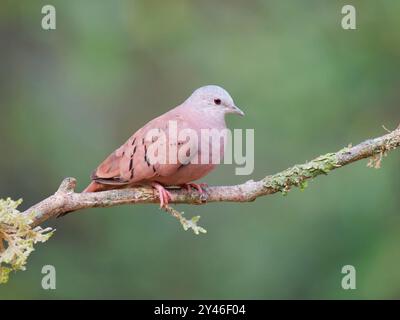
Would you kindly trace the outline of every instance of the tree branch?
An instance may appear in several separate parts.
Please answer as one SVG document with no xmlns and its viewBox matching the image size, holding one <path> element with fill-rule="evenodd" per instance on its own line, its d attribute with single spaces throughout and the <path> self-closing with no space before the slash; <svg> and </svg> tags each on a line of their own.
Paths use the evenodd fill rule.
<svg viewBox="0 0 400 320">
<path fill-rule="evenodd" d="M 353 147 L 349 146 L 335 153 L 330 153 L 320 156 L 309 162 L 294 166 L 276 174 L 268 176 L 258 181 L 251 180 L 239 185 L 231 186 L 217 186 L 205 188 L 205 193 L 201 194 L 194 191 L 190 193 L 182 189 L 171 189 L 172 198 L 170 203 L 203 204 L 210 202 L 246 202 L 253 201 L 258 197 L 273 194 L 279 192 L 286 193 L 293 187 L 304 188 L 307 180 L 311 179 L 341 167 L 362 159 L 371 158 L 369 166 L 379 167 L 383 156 L 400 145 L 400 125 L 397 129 L 383 136 L 365 141 Z M 35 213 L 32 226 L 36 226 L 49 219 L 64 213 L 95 207 L 108 207 L 126 204 L 149 203 L 159 203 L 158 195 L 149 187 L 140 187 L 132 189 L 113 190 L 95 193 L 75 193 L 76 179 L 66 177 L 55 194 L 26 210 L 23 214 Z"/>
</svg>

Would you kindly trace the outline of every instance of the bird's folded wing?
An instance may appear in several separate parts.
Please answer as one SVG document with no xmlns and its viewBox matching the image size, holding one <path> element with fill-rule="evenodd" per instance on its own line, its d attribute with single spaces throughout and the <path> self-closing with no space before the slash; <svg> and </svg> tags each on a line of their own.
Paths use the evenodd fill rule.
<svg viewBox="0 0 400 320">
<path fill-rule="evenodd" d="M 120 164 L 122 157 L 118 154 L 117 149 L 101 163 L 96 170 L 92 173 L 91 178 L 94 181 L 104 184 L 117 185 L 122 185 L 130 183 L 121 177 L 120 172 Z"/>
<path fill-rule="evenodd" d="M 197 139 L 189 139 L 184 136 L 179 139 L 179 132 L 184 129 L 190 129 L 191 125 L 187 122 L 177 115 L 173 115 L 172 120 L 175 120 L 177 125 L 177 139 L 169 135 L 169 129 L 171 122 L 164 119 L 156 118 L 134 134 L 127 142 L 109 156 L 95 171 L 92 175 L 92 180 L 102 184 L 119 185 L 123 185 L 148 181 L 156 181 L 158 176 L 167 177 L 175 174 L 177 170 L 185 164 L 181 162 L 179 155 L 186 154 L 186 160 L 189 160 L 198 154 L 198 146 Z M 154 147 L 158 142 L 157 153 L 158 159 L 162 159 L 166 161 L 152 162 L 150 153 L 154 155 Z M 159 135 L 157 139 L 152 139 L 149 135 L 150 129 L 153 134 L 158 132 L 165 134 L 164 144 Z M 172 152 L 172 158 L 169 157 Z"/>
</svg>

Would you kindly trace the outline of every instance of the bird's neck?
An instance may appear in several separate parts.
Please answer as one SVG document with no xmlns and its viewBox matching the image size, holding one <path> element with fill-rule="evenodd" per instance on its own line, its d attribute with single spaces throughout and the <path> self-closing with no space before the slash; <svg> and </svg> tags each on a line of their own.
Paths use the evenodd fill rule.
<svg viewBox="0 0 400 320">
<path fill-rule="evenodd" d="M 192 107 L 191 109 L 188 113 L 192 119 L 191 120 L 198 124 L 202 127 L 207 128 L 217 128 L 221 129 L 226 128 L 225 115 L 225 113 L 221 111 L 222 112 L 214 112 L 216 111 L 211 112 L 205 108 L 198 108 Z"/>
</svg>

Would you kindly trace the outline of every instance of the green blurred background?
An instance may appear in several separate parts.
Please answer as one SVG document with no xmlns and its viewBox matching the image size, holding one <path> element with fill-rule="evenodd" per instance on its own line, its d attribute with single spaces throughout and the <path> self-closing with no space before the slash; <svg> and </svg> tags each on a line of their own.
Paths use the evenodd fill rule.
<svg viewBox="0 0 400 320">
<path fill-rule="evenodd" d="M 341 7 L 350 1 L 309 0 L 305 1 L 110 1 L 3 1 L 0 6 L 0 133 L 1 141 L 0 174 L 0 197 L 24 198 L 23 210 L 54 192 L 65 176 L 78 178 L 80 191 L 89 181 L 89 174 L 104 158 L 147 121 L 183 101 L 195 88 L 207 84 L 218 84 L 226 88 L 247 114 L 244 118 L 228 117 L 230 128 L 255 128 L 255 171 L 251 177 L 235 176 L 233 165 L 222 165 L 205 180 L 211 185 L 240 183 L 249 179 L 258 179 L 319 155 L 385 133 L 382 125 L 394 129 L 399 123 L 400 73 L 400 1 L 350 0 L 357 10 L 357 30 L 342 30 L 341 25 Z M 27 271 L 13 274 L 8 284 L 0 287 L 0 298 L 171 298 L 228 298 L 341 298 L 400 298 L 400 197 L 399 152 L 392 152 L 379 170 L 367 168 L 365 160 L 314 180 L 305 191 L 294 190 L 288 196 L 274 195 L 247 204 L 219 203 L 202 206 L 175 206 L 190 216 L 199 214 L 209 234 L 197 236 L 183 230 L 177 221 L 158 209 L 157 205 L 142 205 L 88 210 L 47 222 L 58 230 L 49 242 L 37 246 L 29 261 Z M 41 267 L 47 264 L 55 265 L 57 272 L 57 290 L 44 291 L 41 287 Z M 52 3 L 57 9 L 57 30 L 41 30 L 41 7 Z M 341 288 L 342 265 L 353 264 L 357 271 L 357 289 L 346 291 Z"/>
</svg>

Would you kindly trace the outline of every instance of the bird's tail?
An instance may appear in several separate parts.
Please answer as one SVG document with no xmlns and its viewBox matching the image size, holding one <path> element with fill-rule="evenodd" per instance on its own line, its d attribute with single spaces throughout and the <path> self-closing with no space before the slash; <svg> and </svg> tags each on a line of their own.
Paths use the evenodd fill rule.
<svg viewBox="0 0 400 320">
<path fill-rule="evenodd" d="M 93 181 L 81 192 L 84 193 L 93 192 L 97 192 L 106 190 L 106 187 L 104 185 L 97 183 Z"/>
</svg>

